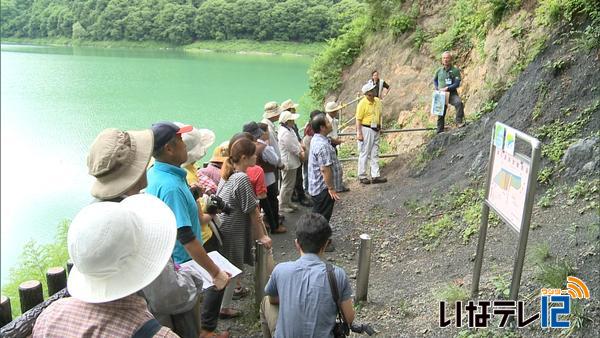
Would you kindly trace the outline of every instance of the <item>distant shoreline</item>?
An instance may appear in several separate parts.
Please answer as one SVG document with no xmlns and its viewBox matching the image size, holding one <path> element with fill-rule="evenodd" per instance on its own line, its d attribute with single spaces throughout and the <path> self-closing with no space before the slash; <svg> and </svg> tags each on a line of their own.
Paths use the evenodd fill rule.
<svg viewBox="0 0 600 338">
<path fill-rule="evenodd" d="M 326 43 L 322 42 L 318 43 L 303 43 L 279 41 L 269 41 L 235 40 L 215 41 L 217 40 L 197 41 L 187 45 L 173 45 L 168 43 L 151 41 L 75 41 L 65 38 L 49 38 L 39 39 L 17 38 L 1 38 L 0 43 L 29 44 L 52 46 L 68 46 L 87 47 L 110 48 L 154 49 L 173 50 L 181 50 L 186 52 L 201 53 L 219 52 L 226 53 L 232 53 L 254 55 L 275 55 L 309 57 L 315 57 L 325 49 Z"/>
</svg>

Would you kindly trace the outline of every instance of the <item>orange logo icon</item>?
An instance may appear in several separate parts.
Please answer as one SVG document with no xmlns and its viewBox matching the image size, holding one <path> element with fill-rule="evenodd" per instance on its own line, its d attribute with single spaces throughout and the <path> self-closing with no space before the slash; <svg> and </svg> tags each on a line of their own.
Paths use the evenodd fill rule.
<svg viewBox="0 0 600 338">
<path fill-rule="evenodd" d="M 567 293 L 574 299 L 590 299 L 590 293 L 588 288 L 586 284 L 580 279 L 576 277 L 572 276 L 567 276 Z"/>
</svg>

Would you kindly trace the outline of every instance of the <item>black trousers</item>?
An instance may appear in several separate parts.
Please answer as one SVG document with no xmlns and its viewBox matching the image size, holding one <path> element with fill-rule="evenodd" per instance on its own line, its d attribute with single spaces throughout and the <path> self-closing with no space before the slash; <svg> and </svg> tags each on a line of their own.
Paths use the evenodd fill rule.
<svg viewBox="0 0 600 338">
<path fill-rule="evenodd" d="M 272 232 L 279 227 L 279 205 L 277 197 L 278 195 L 278 186 L 277 181 L 267 187 L 267 199 L 260 199 L 260 205 L 265 215 L 271 231 Z"/>
<path fill-rule="evenodd" d="M 221 305 L 225 289 L 219 291 L 213 286 L 204 291 L 204 297 L 202 302 L 201 317 L 201 329 L 208 331 L 215 331 L 217 327 Z M 219 248 L 219 243 L 217 238 L 213 235 L 203 246 L 206 252 L 217 251 Z"/>
<path fill-rule="evenodd" d="M 298 202 L 300 202 L 304 200 L 306 195 L 305 194 L 303 182 L 303 165 L 301 165 L 297 170 L 296 178 L 293 196 L 295 196 L 295 200 L 296 198 Z"/>
<path fill-rule="evenodd" d="M 322 192 L 315 196 L 312 196 L 313 203 L 312 212 L 321 214 L 329 221 L 332 215 L 333 209 L 335 202 L 335 200 L 331 198 L 326 188 Z"/>
</svg>

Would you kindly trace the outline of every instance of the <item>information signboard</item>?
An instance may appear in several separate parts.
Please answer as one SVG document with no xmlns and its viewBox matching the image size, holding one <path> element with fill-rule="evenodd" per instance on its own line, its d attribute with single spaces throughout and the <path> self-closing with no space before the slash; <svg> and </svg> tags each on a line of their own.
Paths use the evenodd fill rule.
<svg viewBox="0 0 600 338">
<path fill-rule="evenodd" d="M 472 285 L 472 296 L 477 298 L 488 225 L 490 209 L 494 210 L 508 225 L 518 233 L 518 244 L 513 271 L 509 298 L 517 301 L 525 255 L 536 187 L 537 172 L 540 160 L 540 142 L 535 138 L 500 122 L 496 122 L 493 130 L 490 147 L 490 155 L 486 180 L 485 200 L 482 207 L 481 222 Z M 530 146 L 531 150 L 530 157 L 518 150 L 524 147 L 517 147 L 517 140 Z"/>
<path fill-rule="evenodd" d="M 528 180 L 530 169 L 529 161 L 510 154 L 509 152 L 495 148 L 494 161 L 492 166 L 492 170 L 489 191 L 487 199 L 491 207 L 504 218 L 506 222 L 518 232 L 520 232 L 523 219 Z"/>
</svg>

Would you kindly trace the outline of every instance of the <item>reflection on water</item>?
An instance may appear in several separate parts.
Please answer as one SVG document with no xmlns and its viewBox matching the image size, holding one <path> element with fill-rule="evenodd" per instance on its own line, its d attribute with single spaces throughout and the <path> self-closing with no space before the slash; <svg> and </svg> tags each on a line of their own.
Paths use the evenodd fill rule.
<svg viewBox="0 0 600 338">
<path fill-rule="evenodd" d="M 89 188 L 92 181 L 85 164 L 88 146 L 102 129 L 109 127 L 124 129 L 143 129 L 160 120 L 177 120 L 215 131 L 218 144 L 240 130 L 244 122 L 261 119 L 263 103 L 273 100 L 298 99 L 307 89 L 306 71 L 310 62 L 308 58 L 207 53 L 191 54 L 176 50 L 144 50 L 54 47 L 1 44 L 1 51 L 1 194 L 1 275 L 4 283 L 10 265 L 14 265 L 24 243 L 30 239 L 46 242 L 53 239 L 56 226 L 62 219 L 71 218 L 84 205 L 90 201 Z"/>
</svg>

